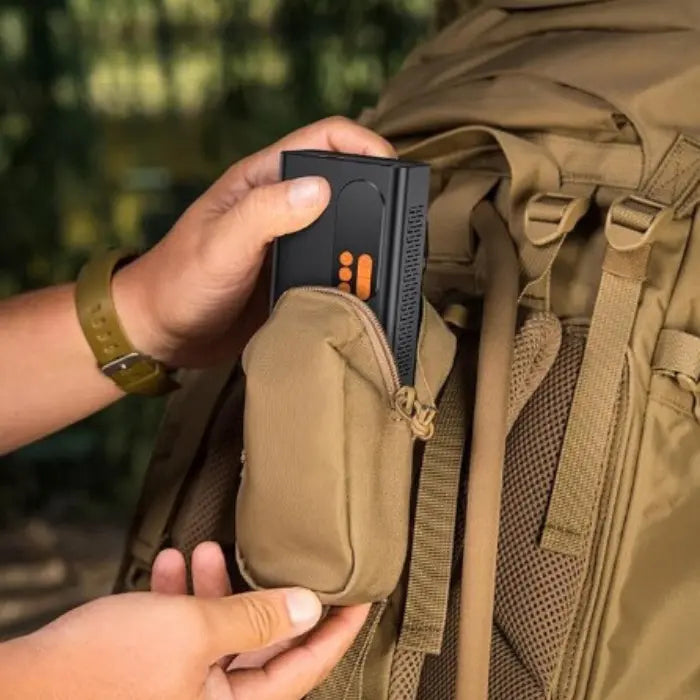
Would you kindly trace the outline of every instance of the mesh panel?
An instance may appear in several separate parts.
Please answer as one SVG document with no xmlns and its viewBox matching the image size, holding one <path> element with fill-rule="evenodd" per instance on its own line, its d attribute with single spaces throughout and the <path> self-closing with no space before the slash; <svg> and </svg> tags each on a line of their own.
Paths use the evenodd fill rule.
<svg viewBox="0 0 700 700">
<path fill-rule="evenodd" d="M 244 382 L 238 381 L 228 388 L 226 397 L 217 414 L 200 455 L 201 466 L 193 482 L 187 490 L 187 495 L 178 512 L 172 531 L 173 544 L 185 554 L 188 561 L 194 546 L 203 541 L 213 539 L 231 541 L 233 534 L 233 521 L 232 508 L 240 472 L 240 458 L 242 447 L 242 419 Z M 230 515 L 230 523 L 225 522 Z"/>
<path fill-rule="evenodd" d="M 396 653 L 392 666 L 391 684 L 389 696 L 389 700 L 413 700 L 416 694 L 423 664 L 424 653 L 415 651 L 401 650 Z"/>
<path fill-rule="evenodd" d="M 509 438 L 506 457 L 497 578 L 496 608 L 490 676 L 490 700 L 545 700 L 544 679 L 550 677 L 565 638 L 582 565 L 563 556 L 539 550 L 538 540 L 559 457 L 568 415 L 585 346 L 585 330 L 567 327 L 564 332 L 560 351 L 551 370 L 525 407 Z M 456 527 L 454 569 L 443 648 L 439 657 L 428 657 L 425 662 L 418 695 L 419 700 L 441 700 L 455 697 L 456 687 L 461 557 L 464 526 L 464 498 L 461 498 Z M 465 494 L 466 484 L 459 489 Z M 498 628 L 504 622 L 504 631 Z"/>
<path fill-rule="evenodd" d="M 562 329 L 558 318 L 551 313 L 535 312 L 530 315 L 517 335 L 515 341 L 508 407 L 508 430 L 510 431 L 524 407 L 552 367 L 560 349 Z"/>
<path fill-rule="evenodd" d="M 514 651 L 496 625 L 494 624 L 492 638 L 491 661 L 489 672 L 489 697 L 510 700 L 542 700 L 545 696 L 542 688 L 523 665 Z"/>
<path fill-rule="evenodd" d="M 585 344 L 584 331 L 570 328 L 566 333 L 561 351 L 552 369 L 521 415 L 509 437 L 505 469 L 498 557 L 495 620 L 522 662 L 544 686 L 550 681 L 567 635 L 584 564 L 583 560 L 541 549 L 538 543 L 558 462 Z"/>
</svg>

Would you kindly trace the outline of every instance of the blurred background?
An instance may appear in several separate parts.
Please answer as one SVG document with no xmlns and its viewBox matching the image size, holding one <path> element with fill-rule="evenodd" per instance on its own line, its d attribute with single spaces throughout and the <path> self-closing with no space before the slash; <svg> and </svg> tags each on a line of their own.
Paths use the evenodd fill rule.
<svg viewBox="0 0 700 700">
<path fill-rule="evenodd" d="M 438 25 L 454 15 L 464 0 L 387 0 L 0 0 L 0 297 L 72 279 L 93 248 L 113 244 L 147 247 L 164 235 L 182 210 L 229 164 L 299 126 L 331 114 L 355 115 L 374 100 L 386 78 L 397 70 L 408 51 Z M 161 401 L 126 399 L 90 419 L 0 460 L 0 639 L 31 629 L 79 602 L 109 590 L 162 408 Z"/>
</svg>

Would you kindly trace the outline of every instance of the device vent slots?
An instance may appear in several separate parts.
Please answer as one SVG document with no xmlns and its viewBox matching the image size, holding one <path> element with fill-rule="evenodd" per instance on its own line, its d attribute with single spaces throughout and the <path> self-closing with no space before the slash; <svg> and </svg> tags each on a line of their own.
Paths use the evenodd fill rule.
<svg viewBox="0 0 700 700">
<path fill-rule="evenodd" d="M 401 376 L 408 376 L 412 369 L 415 350 L 413 346 L 415 329 L 420 311 L 420 304 L 415 303 L 416 296 L 420 294 L 422 259 L 425 213 L 425 206 L 419 205 L 409 208 L 407 213 L 405 246 L 404 250 L 402 270 L 402 299 L 399 307 L 398 322 L 398 340 L 396 354 L 397 365 Z"/>
</svg>

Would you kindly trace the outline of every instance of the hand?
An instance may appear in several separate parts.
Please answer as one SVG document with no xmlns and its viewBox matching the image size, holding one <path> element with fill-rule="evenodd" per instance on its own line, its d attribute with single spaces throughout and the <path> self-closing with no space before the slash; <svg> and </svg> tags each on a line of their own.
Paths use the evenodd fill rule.
<svg viewBox="0 0 700 700">
<path fill-rule="evenodd" d="M 116 274 L 113 288 L 115 304 L 128 336 L 139 350 L 173 366 L 200 366 L 211 364 L 245 342 L 256 327 L 241 323 L 240 315 L 249 300 L 264 261 L 267 245 L 277 237 L 302 229 L 318 218 L 328 204 L 331 191 L 325 179 L 308 177 L 278 183 L 279 158 L 282 150 L 308 148 L 391 157 L 396 155 L 390 144 L 374 133 L 346 119 L 335 117 L 302 128 L 273 145 L 234 165 L 186 211 L 167 236 L 150 251 Z M 267 295 L 264 289 L 261 298 L 265 302 Z"/>
<path fill-rule="evenodd" d="M 305 639 L 291 637 L 261 649 L 236 656 L 233 660 L 226 656 L 211 671 L 210 688 L 221 687 L 221 696 L 214 693 L 206 700 L 222 700 L 254 698 L 265 700 L 269 698 L 289 699 L 302 697 L 320 682 L 338 661 L 354 639 L 367 615 L 368 606 L 357 606 L 336 611 Z M 231 588 L 223 554 L 219 546 L 212 542 L 204 542 L 194 549 L 191 565 L 194 595 L 207 598 L 231 595 Z M 186 593 L 186 571 L 184 558 L 177 550 L 169 549 L 161 552 L 153 563 L 152 590 L 174 596 Z"/>
<path fill-rule="evenodd" d="M 193 565 L 199 598 L 179 594 L 184 577 L 184 565 L 166 551 L 154 572 L 154 583 L 166 593 L 135 593 L 105 597 L 77 608 L 32 635 L 9 642 L 0 647 L 0 685 L 5 699 L 20 700 L 42 697 L 71 700 L 235 700 L 290 700 L 302 697 L 327 674 L 353 641 L 365 618 L 367 607 L 348 609 L 326 621 L 300 645 L 258 667 L 226 673 L 219 663 L 233 654 L 249 653 L 304 634 L 316 624 L 322 611 L 316 595 L 302 589 L 289 589 L 222 597 L 208 597 L 222 590 L 223 558 L 218 547 L 207 546 L 199 548 Z"/>
</svg>

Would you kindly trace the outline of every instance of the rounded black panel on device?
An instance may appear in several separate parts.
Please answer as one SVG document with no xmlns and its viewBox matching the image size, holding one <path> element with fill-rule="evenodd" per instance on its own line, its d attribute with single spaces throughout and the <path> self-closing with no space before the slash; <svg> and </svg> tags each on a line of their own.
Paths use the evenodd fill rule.
<svg viewBox="0 0 700 700">
<path fill-rule="evenodd" d="M 384 220 L 384 201 L 377 187 L 367 180 L 354 180 L 343 187 L 337 196 L 336 211 L 334 250 L 333 256 L 336 269 L 340 269 L 338 261 L 345 251 L 349 251 L 353 257 L 353 282 L 351 286 L 354 291 L 357 274 L 357 260 L 364 254 L 369 254 L 374 262 L 371 284 L 371 296 L 377 292 L 377 270 L 380 263 L 380 245 L 382 238 L 382 228 Z"/>
</svg>

